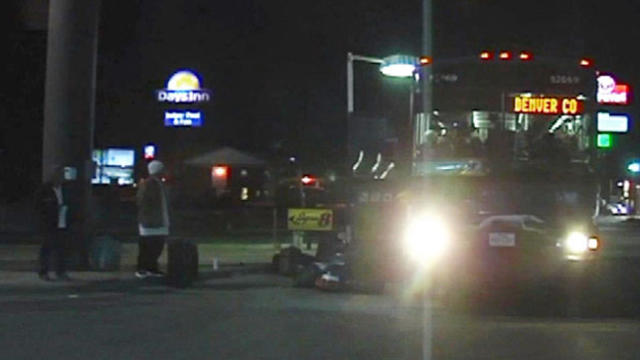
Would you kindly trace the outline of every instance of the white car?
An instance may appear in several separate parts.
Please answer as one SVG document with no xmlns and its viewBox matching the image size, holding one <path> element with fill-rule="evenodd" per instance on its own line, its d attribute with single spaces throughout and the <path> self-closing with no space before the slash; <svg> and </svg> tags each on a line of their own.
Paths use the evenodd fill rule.
<svg viewBox="0 0 640 360">
<path fill-rule="evenodd" d="M 624 204 L 620 203 L 616 203 L 612 204 L 607 204 L 606 207 L 607 211 L 612 215 L 628 215 L 629 211 L 628 207 Z"/>
</svg>

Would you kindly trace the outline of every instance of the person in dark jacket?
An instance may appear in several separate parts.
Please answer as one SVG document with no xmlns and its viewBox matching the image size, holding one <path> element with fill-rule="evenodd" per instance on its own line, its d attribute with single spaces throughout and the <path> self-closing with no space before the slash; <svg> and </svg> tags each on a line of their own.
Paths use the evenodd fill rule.
<svg viewBox="0 0 640 360">
<path fill-rule="evenodd" d="M 64 173 L 62 167 L 55 167 L 49 181 L 45 182 L 38 190 L 36 194 L 36 205 L 39 218 L 39 229 L 43 236 L 43 240 L 39 255 L 39 277 L 44 280 L 49 281 L 53 279 L 48 276 L 52 260 L 55 260 L 55 271 L 58 279 L 63 280 L 69 280 L 68 276 L 66 272 L 66 251 L 69 232 L 70 219 L 71 219 L 69 212 L 68 191 L 64 183 Z"/>
<path fill-rule="evenodd" d="M 161 176 L 164 171 L 164 166 L 162 162 L 155 160 L 148 164 L 149 177 L 141 182 L 137 193 L 139 240 L 139 249 L 137 269 L 135 275 L 139 278 L 145 278 L 150 276 L 161 277 L 164 275 L 159 269 L 158 260 L 163 250 L 166 238 L 169 234 L 169 206 L 165 188 Z"/>
</svg>

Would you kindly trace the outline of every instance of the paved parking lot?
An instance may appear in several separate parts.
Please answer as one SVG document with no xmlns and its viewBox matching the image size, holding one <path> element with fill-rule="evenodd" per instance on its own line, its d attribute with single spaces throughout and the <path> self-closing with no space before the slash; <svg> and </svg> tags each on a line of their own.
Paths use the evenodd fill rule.
<svg viewBox="0 0 640 360">
<path fill-rule="evenodd" d="M 205 280 L 191 290 L 173 290 L 157 284 L 125 279 L 111 283 L 35 293 L 0 294 L 0 354 L 6 359 L 31 359 L 45 357 L 51 359 L 376 359 L 419 359 L 421 354 L 423 309 L 420 301 L 404 297 L 400 288 L 389 287 L 383 295 L 328 293 L 291 287 L 289 278 L 258 274 Z M 640 332 L 640 321 L 622 318 L 603 319 L 543 318 L 497 315 L 481 315 L 453 311 L 436 303 L 432 322 L 433 330 L 434 359 L 637 359 L 640 353 L 636 343 Z"/>
</svg>

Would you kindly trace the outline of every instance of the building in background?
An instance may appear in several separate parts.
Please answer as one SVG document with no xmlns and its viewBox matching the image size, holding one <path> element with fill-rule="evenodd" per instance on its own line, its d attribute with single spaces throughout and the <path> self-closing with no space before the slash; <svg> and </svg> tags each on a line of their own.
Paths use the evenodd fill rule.
<svg viewBox="0 0 640 360">
<path fill-rule="evenodd" d="M 185 160 L 176 174 L 173 186 L 179 193 L 181 197 L 205 202 L 213 205 L 222 201 L 234 204 L 240 203 L 265 201 L 271 197 L 270 182 L 270 177 L 266 161 L 248 153 L 229 147 L 223 147 Z"/>
</svg>

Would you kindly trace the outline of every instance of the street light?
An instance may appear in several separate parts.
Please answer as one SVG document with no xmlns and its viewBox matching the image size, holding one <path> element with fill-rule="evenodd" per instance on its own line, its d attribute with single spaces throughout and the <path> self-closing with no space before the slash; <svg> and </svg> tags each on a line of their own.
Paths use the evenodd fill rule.
<svg viewBox="0 0 640 360">
<path fill-rule="evenodd" d="M 378 65 L 381 73 L 386 76 L 400 78 L 404 78 L 413 77 L 421 63 L 417 57 L 405 55 L 392 55 L 384 58 L 380 58 L 358 55 L 348 52 L 347 55 L 347 111 L 348 119 L 350 119 L 354 111 L 354 86 L 353 61 L 359 61 Z M 412 82 L 410 97 L 410 105 L 409 126 L 412 126 L 413 122 L 414 82 Z"/>
<path fill-rule="evenodd" d="M 419 59 L 413 56 L 401 55 L 394 55 L 383 58 L 379 58 L 367 56 L 358 55 L 348 52 L 347 55 L 347 106 L 348 114 L 351 115 L 354 111 L 354 87 L 353 64 L 354 61 L 359 61 L 379 65 L 380 72 L 387 76 L 394 77 L 412 77 L 419 63 Z"/>
<path fill-rule="evenodd" d="M 383 59 L 384 62 L 380 65 L 380 70 L 384 75 L 394 77 L 400 77 L 404 78 L 413 76 L 414 73 L 417 67 L 418 61 L 415 57 L 403 55 L 393 55 Z"/>
</svg>

